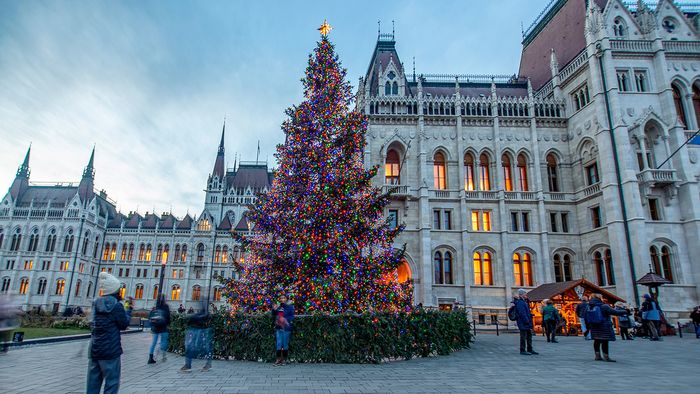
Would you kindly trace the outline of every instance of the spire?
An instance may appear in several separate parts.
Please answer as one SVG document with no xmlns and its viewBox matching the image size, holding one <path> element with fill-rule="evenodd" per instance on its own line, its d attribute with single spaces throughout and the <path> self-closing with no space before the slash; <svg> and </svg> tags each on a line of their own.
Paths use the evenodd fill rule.
<svg viewBox="0 0 700 394">
<path fill-rule="evenodd" d="M 215 160 L 215 164 L 211 176 L 218 176 L 220 181 L 223 179 L 225 170 L 224 159 L 224 154 L 225 148 L 224 150 L 225 127 L 225 118 L 222 130 L 221 139 L 219 146 L 217 155 Z"/>
<path fill-rule="evenodd" d="M 15 179 L 12 184 L 10 188 L 9 192 L 12 197 L 14 201 L 17 201 L 18 197 L 26 191 L 28 187 L 28 182 L 30 173 L 29 166 L 29 162 L 31 147 L 31 143 L 26 154 L 23 162 L 18 169 L 16 175 Z"/>
<path fill-rule="evenodd" d="M 94 160 L 95 148 L 94 145 L 87 165 L 84 170 L 82 178 L 78 187 L 78 193 L 83 203 L 86 203 L 91 200 L 94 195 Z"/>
</svg>

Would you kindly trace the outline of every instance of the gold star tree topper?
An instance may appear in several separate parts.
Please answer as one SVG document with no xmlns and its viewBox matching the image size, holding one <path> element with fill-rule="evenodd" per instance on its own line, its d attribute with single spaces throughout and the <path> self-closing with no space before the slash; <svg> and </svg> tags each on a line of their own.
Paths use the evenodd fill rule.
<svg viewBox="0 0 700 394">
<path fill-rule="evenodd" d="M 317 30 L 321 31 L 320 32 L 324 37 L 328 35 L 331 30 L 333 29 L 324 18 L 324 22 L 323 23 Z"/>
</svg>

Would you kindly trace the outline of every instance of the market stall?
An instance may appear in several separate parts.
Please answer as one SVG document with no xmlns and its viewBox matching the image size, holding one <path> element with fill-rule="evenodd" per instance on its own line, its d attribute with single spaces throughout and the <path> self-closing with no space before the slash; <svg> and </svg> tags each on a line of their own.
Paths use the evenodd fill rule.
<svg viewBox="0 0 700 394">
<path fill-rule="evenodd" d="M 580 332 L 580 324 L 575 312 L 576 306 L 580 303 L 583 296 L 589 296 L 595 293 L 601 294 L 604 302 L 611 305 L 618 301 L 624 302 L 623 299 L 608 291 L 584 279 L 580 279 L 572 281 L 543 284 L 527 293 L 529 300 L 536 332 L 542 332 L 542 316 L 540 311 L 542 306 L 542 301 L 548 299 L 552 300 L 555 307 L 557 308 L 565 323 L 559 330 L 566 335 L 578 335 Z"/>
</svg>

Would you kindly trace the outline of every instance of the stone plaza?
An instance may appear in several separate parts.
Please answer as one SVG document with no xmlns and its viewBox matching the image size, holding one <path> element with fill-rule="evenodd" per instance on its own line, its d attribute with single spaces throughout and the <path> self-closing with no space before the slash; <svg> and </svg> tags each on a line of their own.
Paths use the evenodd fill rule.
<svg viewBox="0 0 700 394">
<path fill-rule="evenodd" d="M 472 348 L 446 356 L 395 362 L 377 365 L 331 364 L 292 364 L 282 367 L 262 363 L 215 360 L 211 371 L 201 372 L 202 361 L 195 361 L 191 372 L 179 372 L 184 359 L 170 353 L 166 362 L 153 365 L 146 364 L 150 334 L 139 333 L 122 336 L 123 349 L 120 393 L 257 393 L 261 392 L 324 393 L 432 393 L 455 392 L 503 393 L 547 392 L 570 393 L 613 392 L 663 392 L 686 393 L 696 392 L 700 382 L 697 367 L 700 356 L 700 341 L 691 336 L 667 337 L 663 342 L 651 342 L 647 340 L 618 341 L 611 344 L 611 355 L 618 363 L 593 362 L 592 343 L 579 337 L 562 337 L 559 344 L 547 344 L 541 335 L 534 339 L 534 349 L 540 352 L 540 356 L 520 356 L 517 351 L 517 335 L 478 334 Z M 87 340 L 40 345 L 15 349 L 0 357 L 0 386 L 5 393 L 83 393 L 85 388 Z"/>
</svg>

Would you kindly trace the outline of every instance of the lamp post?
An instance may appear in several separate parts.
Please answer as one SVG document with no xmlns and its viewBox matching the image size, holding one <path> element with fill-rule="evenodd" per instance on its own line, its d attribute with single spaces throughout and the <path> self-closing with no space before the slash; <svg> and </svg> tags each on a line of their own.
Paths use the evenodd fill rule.
<svg viewBox="0 0 700 394">
<path fill-rule="evenodd" d="M 167 261 L 168 253 L 169 252 L 165 251 L 162 253 L 161 260 L 161 269 L 159 283 L 157 300 L 156 301 L 156 306 L 160 305 L 160 301 L 162 298 L 163 293 L 164 275 L 166 263 Z"/>
</svg>

